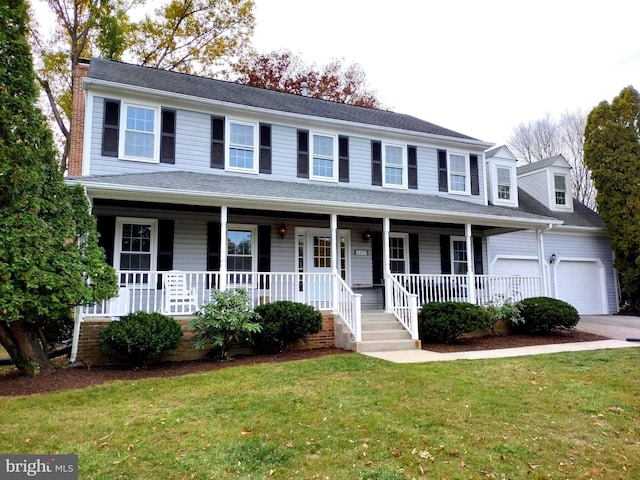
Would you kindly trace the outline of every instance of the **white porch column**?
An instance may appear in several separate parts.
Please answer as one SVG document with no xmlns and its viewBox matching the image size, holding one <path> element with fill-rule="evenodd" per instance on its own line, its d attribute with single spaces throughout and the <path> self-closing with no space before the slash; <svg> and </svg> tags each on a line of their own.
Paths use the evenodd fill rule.
<svg viewBox="0 0 640 480">
<path fill-rule="evenodd" d="M 546 261 L 544 252 L 543 231 L 542 229 L 536 229 L 536 234 L 538 254 L 539 274 L 541 278 L 542 282 L 542 292 L 539 294 L 546 296 L 550 296 L 549 287 L 549 283 L 546 272 Z"/>
<path fill-rule="evenodd" d="M 227 289 L 227 226 L 228 210 L 227 206 L 222 206 L 220 213 L 220 227 L 221 232 L 220 243 L 220 283 L 219 288 L 222 292 Z"/>
<path fill-rule="evenodd" d="M 467 266 L 468 288 L 468 302 L 475 304 L 476 302 L 475 276 L 474 267 L 475 262 L 473 248 L 471 224 L 465 224 L 465 234 L 467 258 Z M 482 252 L 477 252 L 481 255 L 482 255 Z"/>
<path fill-rule="evenodd" d="M 339 275 L 338 264 L 338 248 L 337 241 L 338 243 L 337 232 L 337 214 L 331 214 L 330 219 L 331 241 L 330 243 L 331 247 L 331 255 L 332 277 L 331 285 L 332 291 L 331 290 L 332 308 L 334 312 L 338 310 L 338 283 L 337 276 Z"/>
<path fill-rule="evenodd" d="M 392 310 L 392 290 L 389 282 L 390 268 L 390 243 L 389 239 L 390 229 L 390 219 L 386 216 L 383 220 L 383 275 L 385 287 L 385 309 L 388 313 Z"/>
</svg>

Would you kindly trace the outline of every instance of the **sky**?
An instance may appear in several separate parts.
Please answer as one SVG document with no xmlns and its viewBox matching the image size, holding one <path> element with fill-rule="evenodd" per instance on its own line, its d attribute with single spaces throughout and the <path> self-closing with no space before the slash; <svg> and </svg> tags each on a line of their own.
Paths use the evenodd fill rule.
<svg viewBox="0 0 640 480">
<path fill-rule="evenodd" d="M 324 64 L 334 59 L 343 59 L 347 64 L 358 63 L 366 73 L 369 84 L 386 107 L 497 145 L 506 143 L 517 125 L 550 115 L 556 119 L 564 112 L 580 108 L 588 112 L 602 100 L 610 101 L 627 85 L 640 89 L 640 37 L 638 33 L 640 0 L 395 0 L 383 3 L 378 0 L 322 0 L 318 2 L 295 0 L 254 0 L 256 24 L 251 44 L 260 52 L 289 49 L 308 63 Z M 148 4 L 162 4 L 161 0 L 150 0 Z"/>
</svg>

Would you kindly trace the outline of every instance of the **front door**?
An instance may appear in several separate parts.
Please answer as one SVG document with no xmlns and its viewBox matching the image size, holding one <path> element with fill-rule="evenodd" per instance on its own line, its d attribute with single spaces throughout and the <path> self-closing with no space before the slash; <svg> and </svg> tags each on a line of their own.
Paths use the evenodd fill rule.
<svg viewBox="0 0 640 480">
<path fill-rule="evenodd" d="M 329 229 L 300 229 L 297 234 L 298 242 L 298 271 L 305 274 L 301 283 L 301 291 L 305 300 L 318 308 L 331 308 L 331 295 L 332 283 L 330 274 L 334 271 L 331 261 L 331 233 Z M 337 270 L 345 281 L 349 282 L 348 254 L 349 250 L 349 230 L 337 230 L 338 246 L 338 261 Z"/>
</svg>

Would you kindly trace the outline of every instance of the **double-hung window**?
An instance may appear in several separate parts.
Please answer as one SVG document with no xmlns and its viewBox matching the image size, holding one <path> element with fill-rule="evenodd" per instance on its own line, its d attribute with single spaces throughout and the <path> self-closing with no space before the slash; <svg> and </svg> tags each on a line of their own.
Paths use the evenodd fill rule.
<svg viewBox="0 0 640 480">
<path fill-rule="evenodd" d="M 256 256 L 257 226 L 229 225 L 227 232 L 227 269 L 230 274 L 230 281 L 232 284 L 253 285 L 253 280 L 251 273 L 256 270 Z"/>
<path fill-rule="evenodd" d="M 124 112 L 124 122 L 121 122 L 121 136 L 124 140 L 120 143 L 120 158 L 142 161 L 153 162 L 158 162 L 158 157 L 157 153 L 159 141 L 159 136 L 157 132 L 159 110 L 155 108 L 130 104 L 123 104 Z"/>
<path fill-rule="evenodd" d="M 331 135 L 317 134 L 315 132 L 312 136 L 311 149 L 312 147 L 311 158 L 311 173 L 310 178 L 314 180 L 338 181 L 338 164 L 336 154 L 336 137 Z"/>
<path fill-rule="evenodd" d="M 511 168 L 497 167 L 497 196 L 498 200 L 511 201 Z"/>
<path fill-rule="evenodd" d="M 156 270 L 157 226 L 157 220 L 119 217 L 116 222 L 116 254 L 114 258 L 114 269 L 132 272 L 141 271 L 147 272 Z M 121 274 L 120 282 L 148 283 L 148 274 L 129 274 Z"/>
<path fill-rule="evenodd" d="M 409 273 L 408 262 L 408 235 L 406 234 L 391 233 L 389 237 L 389 245 L 390 267 L 391 273 L 400 274 Z"/>
<path fill-rule="evenodd" d="M 454 153 L 450 152 L 448 159 L 449 163 L 448 167 L 449 177 L 449 192 L 453 193 L 470 194 L 470 185 L 469 162 L 466 154 Z"/>
<path fill-rule="evenodd" d="M 258 151 L 257 145 L 256 124 L 229 120 L 227 129 L 228 133 L 228 142 L 227 169 L 237 171 L 258 173 L 258 165 L 256 152 Z"/>
<path fill-rule="evenodd" d="M 555 205 L 560 206 L 567 206 L 567 194 L 566 175 L 561 175 L 555 174 L 554 179 Z"/>
<path fill-rule="evenodd" d="M 452 273 L 457 274 L 463 275 L 467 273 L 467 255 L 466 240 L 462 237 L 451 237 L 451 251 Z"/>
<path fill-rule="evenodd" d="M 391 187 L 406 187 L 406 160 L 405 149 L 403 146 L 388 144 L 384 144 L 383 153 L 384 181 L 382 186 Z"/>
</svg>

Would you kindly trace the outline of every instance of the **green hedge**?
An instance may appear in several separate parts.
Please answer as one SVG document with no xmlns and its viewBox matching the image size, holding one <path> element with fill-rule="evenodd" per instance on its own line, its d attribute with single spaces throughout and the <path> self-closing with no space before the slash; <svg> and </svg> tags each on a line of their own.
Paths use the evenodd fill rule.
<svg viewBox="0 0 640 480">
<path fill-rule="evenodd" d="M 573 306 L 564 301 L 547 297 L 535 297 L 522 300 L 519 304 L 520 312 L 522 318 L 521 322 L 511 324 L 517 332 L 532 334 L 546 334 L 575 328 L 580 319 L 578 312 Z"/>
<path fill-rule="evenodd" d="M 290 301 L 278 301 L 257 306 L 255 310 L 260 318 L 258 322 L 262 327 L 260 332 L 252 336 L 252 342 L 257 348 L 272 351 L 282 351 L 299 339 L 306 340 L 309 335 L 318 333 L 322 330 L 323 324 L 322 314 L 312 306 Z"/>
<path fill-rule="evenodd" d="M 431 302 L 423 305 L 420 313 L 419 330 L 421 340 L 426 342 L 449 343 L 457 341 L 463 334 L 478 330 L 491 328 L 493 321 L 487 310 L 480 306 L 464 302 Z"/>
<path fill-rule="evenodd" d="M 107 352 L 122 356 L 124 360 L 133 365 L 143 365 L 148 361 L 159 357 L 168 350 L 175 349 L 179 344 L 183 334 L 180 324 L 174 319 L 158 313 L 147 313 L 141 311 L 121 317 L 119 321 L 114 321 L 99 335 L 103 349 Z"/>
</svg>

